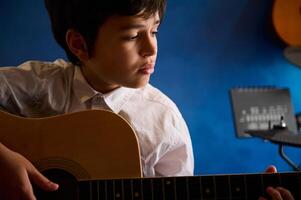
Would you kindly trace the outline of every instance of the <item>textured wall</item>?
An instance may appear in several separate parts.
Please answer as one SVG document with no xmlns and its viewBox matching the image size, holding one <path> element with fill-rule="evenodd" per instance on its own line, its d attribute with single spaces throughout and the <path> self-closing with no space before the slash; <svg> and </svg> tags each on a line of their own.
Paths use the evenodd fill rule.
<svg viewBox="0 0 301 200">
<path fill-rule="evenodd" d="M 291 170 L 278 156 L 277 146 L 257 139 L 236 139 L 228 93 L 229 88 L 236 86 L 253 85 L 272 85 L 290 87 L 294 106 L 296 111 L 301 111 L 301 96 L 300 92 L 301 82 L 301 70 L 288 63 L 282 56 L 282 46 L 273 32 L 270 16 L 273 4 L 272 0 L 230 0 L 226 1 L 214 0 L 169 0 L 166 16 L 160 30 L 159 36 L 159 54 L 156 71 L 151 82 L 163 91 L 177 103 L 190 129 L 194 147 L 196 168 L 196 174 L 255 172 L 261 172 L 268 164 L 275 164 L 280 171 Z M 53 60 L 58 57 L 65 57 L 64 53 L 54 41 L 50 32 L 48 17 L 43 5 L 43 1 L 27 0 L 28 1 L 12 0 L 0 3 L 0 65 L 16 65 L 26 60 L 32 59 L 43 60 Z M 287 148 L 287 152 L 296 163 L 301 163 L 301 149 L 293 148 Z"/>
</svg>

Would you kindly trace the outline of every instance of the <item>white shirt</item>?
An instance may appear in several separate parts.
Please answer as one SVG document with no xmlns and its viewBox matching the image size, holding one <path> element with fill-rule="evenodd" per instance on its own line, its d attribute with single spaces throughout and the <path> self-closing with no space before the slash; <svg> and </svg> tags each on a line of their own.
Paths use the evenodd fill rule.
<svg viewBox="0 0 301 200">
<path fill-rule="evenodd" d="M 110 110 L 126 119 L 130 123 L 137 135 L 140 147 L 142 168 L 144 176 L 148 177 L 155 176 L 186 176 L 193 175 L 194 164 L 192 147 L 188 129 L 185 122 L 176 106 L 170 99 L 157 89 L 149 84 L 142 88 L 136 89 L 121 87 L 109 93 L 102 94 L 93 89 L 87 82 L 81 72 L 80 68 L 62 60 L 57 60 L 54 62 L 47 62 L 31 61 L 24 63 L 18 67 L 0 67 L 0 103 L 1 107 L 9 112 L 26 117 L 44 117 L 54 115 L 91 109 L 105 109 Z"/>
</svg>

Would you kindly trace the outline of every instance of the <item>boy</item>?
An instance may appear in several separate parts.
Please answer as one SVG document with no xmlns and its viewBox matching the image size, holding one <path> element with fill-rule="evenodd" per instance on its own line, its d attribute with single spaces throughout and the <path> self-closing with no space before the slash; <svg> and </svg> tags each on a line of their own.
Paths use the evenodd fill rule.
<svg viewBox="0 0 301 200">
<path fill-rule="evenodd" d="M 153 72 L 157 54 L 157 45 L 156 34 L 165 9 L 165 0 L 117 0 L 113 1 L 87 0 L 44 0 L 49 14 L 55 39 L 65 51 L 72 64 L 59 59 L 53 63 L 33 61 L 27 62 L 16 68 L 1 68 L 0 73 L 1 88 L 0 89 L 1 107 L 11 113 L 27 117 L 42 117 L 90 109 L 108 109 L 123 116 L 133 127 L 136 131 L 141 148 L 142 169 L 144 176 L 162 176 L 193 175 L 193 155 L 189 133 L 186 125 L 175 104 L 158 90 L 148 84 L 150 77 Z M 8 149 L 1 143 L 0 148 L 0 199 L 34 199 L 30 181 L 45 190 L 55 190 L 59 186 L 45 179 L 23 156 Z"/>
<path fill-rule="evenodd" d="M 157 52 L 157 45 L 156 34 L 164 13 L 165 0 L 112 0 L 108 1 L 92 0 L 45 0 L 46 6 L 50 16 L 55 39 L 65 51 L 72 64 L 59 59 L 53 63 L 32 61 L 23 64 L 18 68 L 1 68 L 0 73 L 1 85 L 0 89 L 1 107 L 9 112 L 27 117 L 41 117 L 89 109 L 108 109 L 123 116 L 134 128 L 137 134 L 141 149 L 142 166 L 144 176 L 168 176 L 193 175 L 193 156 L 191 143 L 187 127 L 175 104 L 163 94 L 148 83 L 151 75 L 154 71 Z M 38 172 L 29 161 L 21 155 L 10 150 L 0 143 L 0 199 L 35 199 L 32 189 L 31 182 L 45 190 L 52 191 L 57 189 L 58 185 L 49 181 Z M 280 194 L 279 190 L 272 190 Z"/>
</svg>

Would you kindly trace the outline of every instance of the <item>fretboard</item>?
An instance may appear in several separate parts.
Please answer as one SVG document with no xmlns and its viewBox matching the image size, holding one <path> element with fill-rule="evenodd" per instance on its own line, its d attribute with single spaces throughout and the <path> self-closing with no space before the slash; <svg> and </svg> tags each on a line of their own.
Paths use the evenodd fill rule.
<svg viewBox="0 0 301 200">
<path fill-rule="evenodd" d="M 125 200 L 139 199 L 148 200 L 208 200 L 218 200 L 235 199 L 239 200 L 250 199 L 258 199 L 259 196 L 265 196 L 266 194 L 265 189 L 269 186 L 282 186 L 290 190 L 296 199 L 301 199 L 301 173 L 277 173 L 273 174 L 250 174 L 228 175 L 206 176 L 176 177 L 153 178 L 125 179 L 89 181 L 81 181 L 79 184 L 79 191 L 78 195 L 80 200 L 116 200 L 120 199 Z"/>
</svg>

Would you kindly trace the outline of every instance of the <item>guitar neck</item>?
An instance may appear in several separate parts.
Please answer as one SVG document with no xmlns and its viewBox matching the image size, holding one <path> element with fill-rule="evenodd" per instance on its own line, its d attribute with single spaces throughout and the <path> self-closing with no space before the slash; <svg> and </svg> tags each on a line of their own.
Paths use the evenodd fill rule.
<svg viewBox="0 0 301 200">
<path fill-rule="evenodd" d="M 106 200 L 121 199 L 141 199 L 145 200 L 164 199 L 168 200 L 171 199 L 186 200 L 194 199 L 198 200 L 217 199 L 225 200 L 226 199 L 258 199 L 259 196 L 265 196 L 265 189 L 269 186 L 282 186 L 290 190 L 296 199 L 301 199 L 301 173 L 275 173 L 273 174 L 251 174 L 229 175 L 205 176 L 177 177 L 152 178 L 122 179 L 94 181 L 81 181 L 79 184 L 79 199 L 102 199 Z"/>
<path fill-rule="evenodd" d="M 59 191 L 47 193 L 37 188 L 33 188 L 37 199 L 48 200 L 64 200 L 68 199 L 77 200 L 130 200 L 134 199 L 153 200 L 199 200 L 256 199 L 260 196 L 265 195 L 265 187 L 270 186 L 282 186 L 290 190 L 296 199 L 301 199 L 301 173 L 248 174 L 207 176 L 139 178 L 131 179 L 121 179 L 121 177 L 137 177 L 141 176 L 139 145 L 134 131 L 126 121 L 114 113 L 106 111 L 95 110 L 69 114 L 61 116 L 42 119 L 25 119 L 7 114 L 0 111 L 0 122 L 1 127 L 0 138 L 1 142 L 17 152 L 22 152 L 29 160 L 35 164 L 46 177 L 60 185 Z"/>
</svg>

